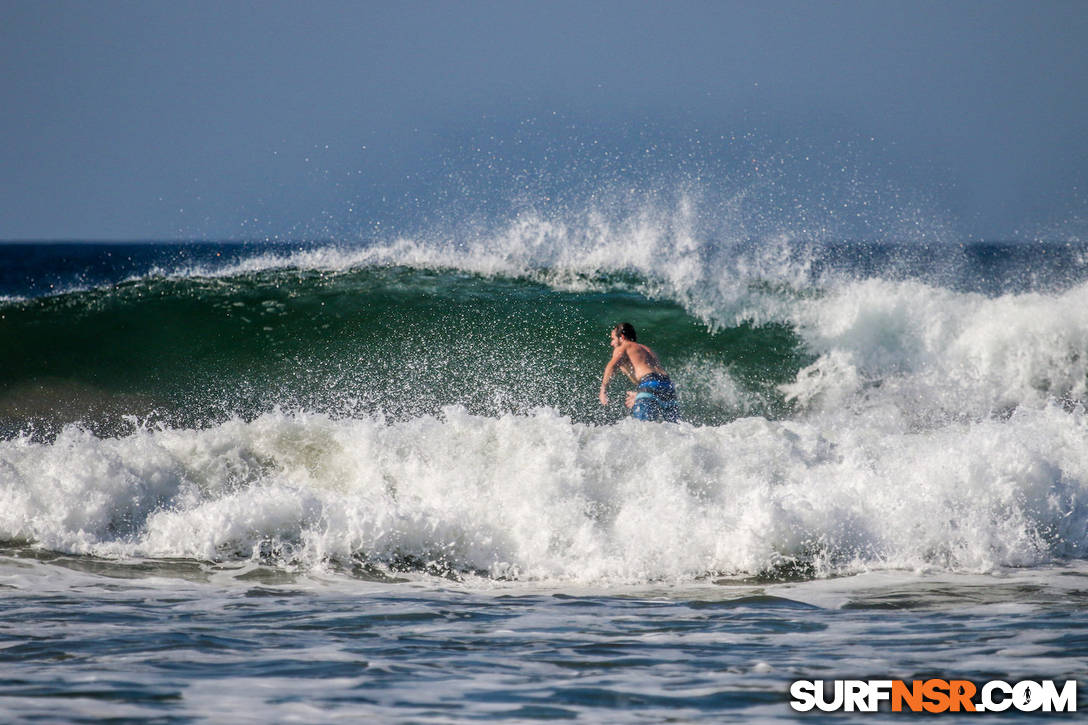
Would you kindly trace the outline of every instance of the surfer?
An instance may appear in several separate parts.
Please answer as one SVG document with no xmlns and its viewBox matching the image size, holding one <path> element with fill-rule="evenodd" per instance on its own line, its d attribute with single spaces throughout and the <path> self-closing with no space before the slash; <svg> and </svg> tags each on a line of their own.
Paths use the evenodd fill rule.
<svg viewBox="0 0 1088 725">
<path fill-rule="evenodd" d="M 611 330 L 610 337 L 613 354 L 605 368 L 599 396 L 601 405 L 608 405 L 607 387 L 617 367 L 636 385 L 636 390 L 627 392 L 625 404 L 631 411 L 631 417 L 642 420 L 677 422 L 679 418 L 679 408 L 674 386 L 657 357 L 650 348 L 637 342 L 636 332 L 630 323 L 625 322 L 617 325 Z"/>
</svg>

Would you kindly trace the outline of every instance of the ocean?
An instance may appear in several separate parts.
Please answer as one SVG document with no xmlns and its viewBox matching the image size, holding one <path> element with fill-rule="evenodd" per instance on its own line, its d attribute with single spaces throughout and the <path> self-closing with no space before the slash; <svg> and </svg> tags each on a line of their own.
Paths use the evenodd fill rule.
<svg viewBox="0 0 1088 725">
<path fill-rule="evenodd" d="M 7 722 L 446 722 L 566 720 L 601 723 L 818 721 L 831 715 L 792 709 L 789 685 L 796 680 L 1080 680 L 1082 710 L 1088 654 L 1088 243 L 865 242 L 705 237 L 672 220 L 562 221 L 525 214 L 498 228 L 429 235 L 380 235 L 354 242 L 18 243 L 0 245 L 0 719 Z M 677 425 L 631 421 L 622 405 L 625 380 L 614 381 L 608 408 L 596 400 L 612 325 L 631 321 L 678 385 L 683 420 Z M 981 718 L 1048 722 L 1076 715 L 1013 710 Z M 901 721 L 885 704 L 882 713 L 839 713 L 835 721 Z M 945 714 L 941 721 L 978 720 L 977 714 Z"/>
</svg>

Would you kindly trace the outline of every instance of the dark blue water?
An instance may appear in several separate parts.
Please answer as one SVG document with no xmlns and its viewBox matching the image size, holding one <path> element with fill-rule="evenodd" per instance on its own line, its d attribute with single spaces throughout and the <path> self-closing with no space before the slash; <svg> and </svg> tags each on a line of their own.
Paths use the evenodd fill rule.
<svg viewBox="0 0 1088 725">
<path fill-rule="evenodd" d="M 1088 572 L 1081 566 L 970 577 L 883 573 L 822 582 L 763 585 L 738 581 L 613 589 L 459 585 L 426 578 L 383 584 L 325 576 L 297 576 L 251 567 L 231 569 L 165 563 L 123 566 L 74 559 L 37 563 L 10 549 L 0 560 L 5 595 L 0 607 L 1 705 L 11 718 L 89 721 L 105 718 L 182 722 L 229 717 L 249 721 L 281 721 L 299 717 L 319 723 L 343 720 L 434 722 L 560 720 L 595 722 L 739 722 L 812 719 L 789 709 L 788 684 L 795 679 L 844 678 L 1076 679 L 1088 665 Z M 881 720 L 881 716 L 855 715 L 846 719 Z"/>
<path fill-rule="evenodd" d="M 991 294 L 1039 289 L 1061 289 L 1084 279 L 1088 272 L 1088 244 L 1067 242 L 1053 243 L 975 242 L 962 244 L 873 242 L 801 244 L 791 254 L 810 263 L 813 280 L 827 274 L 844 274 L 858 278 L 886 277 L 922 279 L 964 291 L 976 291 Z M 166 275 L 196 269 L 210 271 L 228 268 L 248 258 L 263 254 L 288 259 L 294 253 L 332 248 L 350 251 L 373 245 L 375 241 L 333 245 L 310 242 L 223 242 L 115 243 L 58 241 L 50 243 L 0 243 L 0 296 L 35 297 L 76 288 L 109 285 L 155 272 Z M 761 241 L 730 243 L 741 252 L 760 247 Z"/>
</svg>

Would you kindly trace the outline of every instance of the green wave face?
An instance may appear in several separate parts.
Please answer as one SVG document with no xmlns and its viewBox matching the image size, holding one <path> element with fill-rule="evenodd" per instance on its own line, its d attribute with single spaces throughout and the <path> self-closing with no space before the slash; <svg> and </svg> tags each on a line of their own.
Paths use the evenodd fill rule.
<svg viewBox="0 0 1088 725">
<path fill-rule="evenodd" d="M 135 419 L 161 420 L 171 425 L 201 426 L 235 415 L 249 417 L 277 407 L 347 415 L 381 415 L 394 420 L 435 413 L 447 405 L 461 405 L 474 414 L 495 415 L 549 407 L 578 422 L 603 423 L 621 418 L 624 381 L 613 382 L 613 405 L 602 409 L 595 394 L 609 353 L 608 332 L 618 321 L 630 321 L 661 358 L 680 388 L 685 420 L 698 424 L 715 424 L 750 414 L 779 417 L 789 412 L 775 386 L 792 379 L 811 359 L 787 325 L 742 325 L 713 332 L 678 305 L 632 292 L 626 282 L 619 291 L 560 291 L 532 281 L 398 267 L 366 268 L 334 273 L 303 270 L 268 271 L 225 278 L 147 278 L 110 287 L 6 304 L 0 311 L 0 425 L 6 434 L 28 428 L 44 432 L 78 420 L 100 433 L 124 429 Z"/>
</svg>

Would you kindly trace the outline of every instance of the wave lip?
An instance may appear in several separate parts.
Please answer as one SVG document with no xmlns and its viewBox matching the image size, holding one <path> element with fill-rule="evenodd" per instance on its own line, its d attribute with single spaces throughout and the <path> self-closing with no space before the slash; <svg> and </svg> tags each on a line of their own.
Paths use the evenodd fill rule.
<svg viewBox="0 0 1088 725">
<path fill-rule="evenodd" d="M 1053 409 L 1018 413 L 1010 419 L 895 436 L 854 430 L 832 433 L 801 422 L 774 423 L 755 417 L 716 427 L 621 425 L 586 427 L 543 409 L 530 416 L 479 417 L 451 407 L 441 415 L 398 423 L 275 414 L 201 430 L 142 430 L 123 438 L 102 439 L 70 426 L 51 445 L 18 438 L 0 445 L 0 539 L 30 541 L 44 549 L 114 558 L 181 557 L 212 561 L 255 559 L 293 568 L 325 568 L 331 563 L 549 582 L 605 583 L 690 580 L 712 575 L 824 576 L 873 569 L 936 569 L 982 571 L 1084 557 L 1088 541 L 1088 467 L 1083 458 L 1088 432 L 1084 417 Z"/>
</svg>

